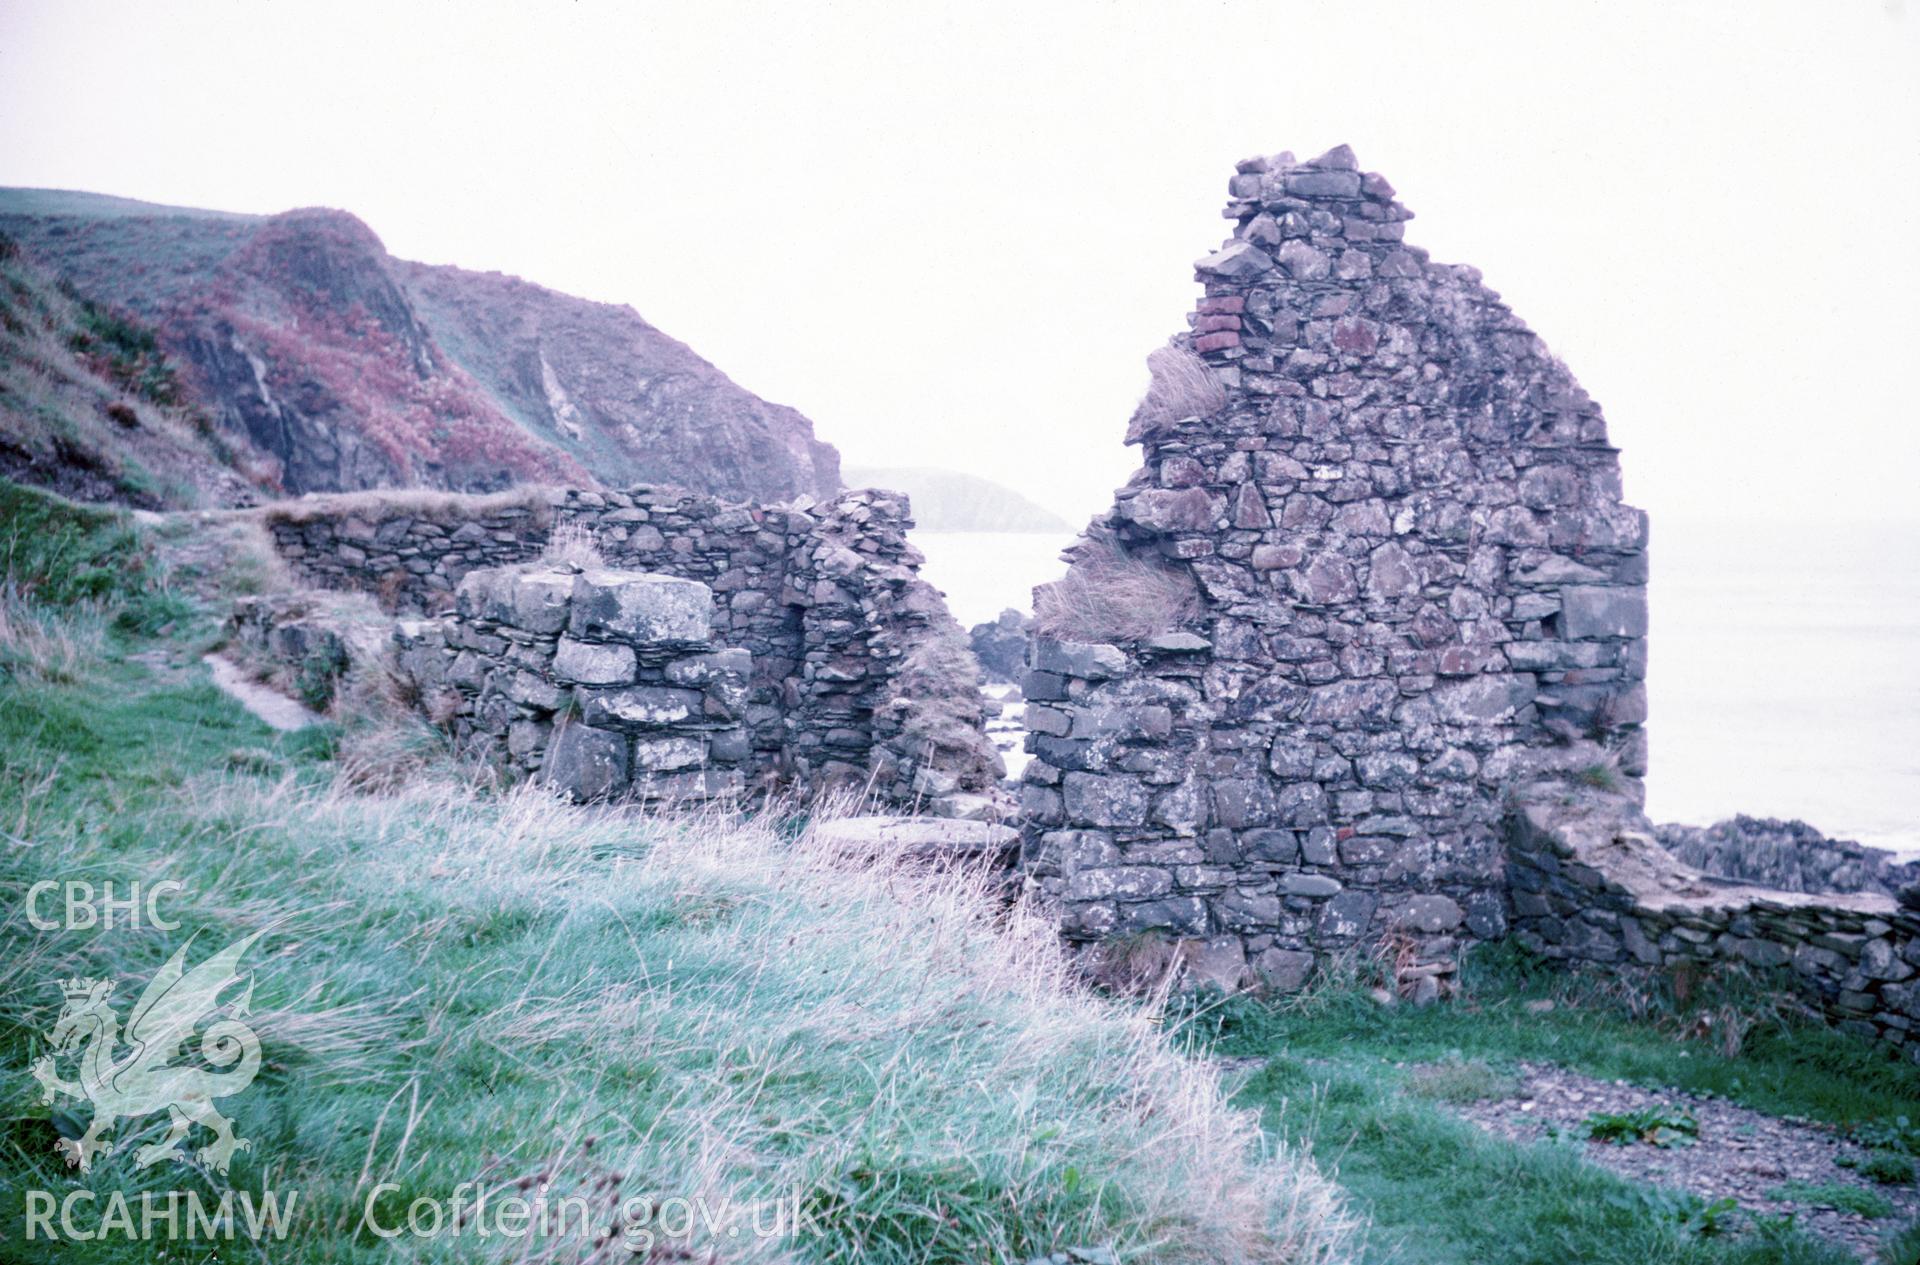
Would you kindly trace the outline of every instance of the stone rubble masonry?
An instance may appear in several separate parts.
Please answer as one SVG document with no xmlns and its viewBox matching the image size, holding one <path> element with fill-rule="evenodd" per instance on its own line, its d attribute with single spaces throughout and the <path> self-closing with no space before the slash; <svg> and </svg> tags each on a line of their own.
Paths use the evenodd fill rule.
<svg viewBox="0 0 1920 1265">
<path fill-rule="evenodd" d="M 881 802 L 961 815 L 987 813 L 1003 765 L 984 732 L 984 702 L 975 679 L 962 672 L 928 673 L 923 665 L 965 652 L 965 638 L 938 594 L 916 574 L 922 558 L 908 542 L 909 503 L 897 492 L 849 491 L 823 504 L 739 505 L 669 487 L 641 486 L 623 491 L 542 490 L 492 497 L 361 494 L 307 499 L 260 511 L 279 551 L 305 580 L 319 587 L 374 592 L 389 611 L 442 613 L 455 606 L 455 593 L 472 571 L 523 564 L 537 558 L 555 526 L 568 522 L 590 529 L 609 567 L 698 582 L 710 592 L 709 627 L 700 638 L 668 621 L 651 632 L 746 653 L 751 665 L 740 719 L 752 754 L 742 762 L 751 780 L 807 795 L 841 787 L 867 788 Z M 557 638 L 552 651 L 565 671 L 619 675 L 625 668 L 618 641 L 594 631 L 626 611 L 617 594 L 601 593 L 568 644 L 552 611 L 522 610 L 509 625 L 530 636 Z M 574 614 L 572 590 L 553 578 L 545 600 Z M 529 573 L 515 583 L 538 586 Z"/>
<path fill-rule="evenodd" d="M 755 754 L 745 725 L 752 661 L 747 650 L 718 648 L 710 640 L 712 593 L 704 584 L 665 575 L 599 568 L 582 570 L 537 562 L 471 571 L 459 582 L 454 613 L 436 619 L 401 619 L 395 630 L 400 674 L 451 730 L 457 750 L 511 774 L 542 777 L 581 801 L 617 797 L 680 803 L 741 797 Z"/>
<path fill-rule="evenodd" d="M 1204 293 L 1174 346 L 1194 355 L 1222 390 L 1188 393 L 1203 415 L 1136 414 L 1143 464 L 1088 536 L 1192 574 L 1204 609 L 1176 633 L 1125 645 L 1035 641 L 1026 685 L 1031 760 L 1023 778 L 1024 862 L 1041 894 L 1060 905 L 1068 935 L 1085 940 L 1152 933 L 1205 943 L 1214 978 L 1292 987 L 1327 953 L 1395 942 L 1406 990 L 1418 998 L 1446 992 L 1460 943 L 1503 935 L 1507 920 L 1502 792 L 1537 748 L 1592 739 L 1629 789 L 1645 774 L 1647 518 L 1622 502 L 1619 467 L 1599 407 L 1472 268 L 1441 265 L 1402 241 L 1408 213 L 1344 146 L 1303 164 L 1286 155 L 1243 161 L 1230 183 L 1231 240 L 1195 265 Z"/>
<path fill-rule="evenodd" d="M 1632 799 L 1563 781 L 1531 783 L 1516 793 L 1510 824 L 1509 865 L 1515 938 L 1548 958 L 1601 964 L 1610 969 L 1708 972 L 1723 963 L 1774 974 L 1787 988 L 1806 998 L 1845 1031 L 1898 1044 L 1910 1058 L 1920 1058 L 1920 911 L 1879 892 L 1811 894 L 1750 886 L 1709 876 L 1680 862 L 1656 842 L 1654 830 Z"/>
</svg>

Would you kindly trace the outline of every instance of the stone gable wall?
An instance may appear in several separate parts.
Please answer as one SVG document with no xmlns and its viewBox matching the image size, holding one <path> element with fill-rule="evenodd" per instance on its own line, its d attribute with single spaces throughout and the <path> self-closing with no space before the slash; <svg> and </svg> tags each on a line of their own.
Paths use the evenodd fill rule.
<svg viewBox="0 0 1920 1265">
<path fill-rule="evenodd" d="M 988 813 L 1002 764 L 984 733 L 984 704 L 962 634 L 936 591 L 917 577 L 920 555 L 908 544 L 909 506 L 900 494 L 867 490 L 844 493 L 824 505 L 762 506 L 735 504 L 670 488 L 641 487 L 619 492 L 545 491 L 484 497 L 361 494 L 296 502 L 261 512 L 281 554 L 304 580 L 319 587 L 373 592 L 391 611 L 440 613 L 454 609 L 456 588 L 473 571 L 528 562 L 540 554 L 555 526 L 567 522 L 591 530 L 607 565 L 699 581 L 712 592 L 711 639 L 715 646 L 746 651 L 752 666 L 742 718 L 754 754 L 748 763 L 778 785 L 807 794 L 839 786 L 868 787 L 883 801 L 969 815 Z"/>
<path fill-rule="evenodd" d="M 1459 938 L 1499 936 L 1506 923 L 1502 795 L 1533 748 L 1593 739 L 1629 786 L 1645 771 L 1646 518 L 1622 502 L 1619 467 L 1598 406 L 1470 268 L 1441 265 L 1401 241 L 1409 212 L 1343 147 L 1304 164 L 1285 155 L 1242 162 L 1230 183 L 1232 238 L 1195 267 L 1203 290 L 1186 332 L 1153 358 L 1155 382 L 1128 435 L 1143 448 L 1143 466 L 1088 534 L 1096 543 L 1192 576 L 1201 608 L 1170 636 L 1113 644 L 1037 641 L 1031 655 L 1026 860 L 1042 892 L 1062 905 L 1070 934 L 1087 938 L 1153 932 L 1206 941 L 1240 973 L 1290 985 L 1315 955 L 1402 935 L 1428 991 L 1443 990 Z"/>
</svg>

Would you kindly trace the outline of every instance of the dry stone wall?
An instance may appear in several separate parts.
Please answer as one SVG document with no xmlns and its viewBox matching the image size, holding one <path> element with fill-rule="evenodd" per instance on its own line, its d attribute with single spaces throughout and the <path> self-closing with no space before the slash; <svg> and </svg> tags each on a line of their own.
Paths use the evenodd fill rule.
<svg viewBox="0 0 1920 1265">
<path fill-rule="evenodd" d="M 590 530 L 609 566 L 698 581 L 712 593 L 711 640 L 716 647 L 747 652 L 751 665 L 741 719 L 753 752 L 747 764 L 781 786 L 808 794 L 837 786 L 869 787 L 883 801 L 969 816 L 991 815 L 1002 762 L 984 735 L 984 703 L 963 635 L 936 591 L 917 577 L 921 557 L 906 540 L 910 511 L 905 496 L 872 490 L 843 493 L 828 503 L 763 506 L 731 503 L 670 488 L 638 487 L 622 492 L 553 491 L 478 497 L 365 494 L 288 503 L 262 512 L 280 552 L 306 581 L 322 587 L 370 591 L 392 611 L 438 613 L 453 609 L 456 591 L 471 572 L 533 561 L 559 523 Z"/>
<path fill-rule="evenodd" d="M 755 755 L 746 727 L 751 657 L 745 650 L 719 648 L 712 641 L 713 592 L 701 583 L 657 574 L 532 564 L 472 571 L 460 582 L 455 613 L 437 620 L 403 620 L 396 631 L 401 672 L 454 737 L 459 750 L 511 773 L 541 776 L 582 801 L 613 796 L 680 803 L 738 797 L 746 791 Z"/>
<path fill-rule="evenodd" d="M 1509 854 L 1515 936 L 1523 945 L 1549 958 L 1621 968 L 1706 974 L 1729 966 L 1774 973 L 1847 1032 L 1893 1042 L 1920 1060 L 1920 909 L 1878 892 L 1812 894 L 1757 887 L 1706 875 L 1682 863 L 1660 846 L 1634 801 L 1561 779 L 1532 783 L 1515 795 Z"/>
<path fill-rule="evenodd" d="M 1459 939 L 1501 935 L 1506 924 L 1502 794 L 1538 747 L 1591 739 L 1629 787 L 1645 770 L 1646 518 L 1622 502 L 1619 468 L 1599 407 L 1470 268 L 1439 265 L 1401 239 L 1410 213 L 1342 147 L 1304 164 L 1287 155 L 1243 161 L 1230 183 L 1232 238 L 1195 267 L 1204 290 L 1184 334 L 1150 360 L 1156 376 L 1128 436 L 1143 447 L 1143 466 L 1091 531 L 1079 565 L 1110 549 L 1193 578 L 1199 611 L 1159 637 L 1035 641 L 1027 689 L 1031 734 L 1024 792 L 1026 861 L 1041 891 L 1062 905 L 1069 934 L 1086 938 L 1154 932 L 1205 942 L 1217 976 L 1297 984 L 1318 955 L 1399 935 L 1415 992 L 1444 992 Z"/>
</svg>

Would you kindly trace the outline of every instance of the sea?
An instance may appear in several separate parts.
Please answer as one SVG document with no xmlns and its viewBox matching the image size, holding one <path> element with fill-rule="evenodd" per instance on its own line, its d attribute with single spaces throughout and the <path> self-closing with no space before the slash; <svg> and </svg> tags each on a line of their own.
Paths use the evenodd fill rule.
<svg viewBox="0 0 1920 1265">
<path fill-rule="evenodd" d="M 1805 820 L 1826 834 L 1920 857 L 1920 523 L 1900 525 L 1656 522 L 1652 556 L 1648 810 L 1654 821 L 1706 824 L 1738 814 Z M 1004 608 L 1031 610 L 1031 589 L 1063 573 L 1059 553 L 1073 538 L 1063 534 L 915 532 L 913 539 L 927 558 L 923 576 L 946 593 L 955 616 L 967 627 L 993 618 Z"/>
</svg>

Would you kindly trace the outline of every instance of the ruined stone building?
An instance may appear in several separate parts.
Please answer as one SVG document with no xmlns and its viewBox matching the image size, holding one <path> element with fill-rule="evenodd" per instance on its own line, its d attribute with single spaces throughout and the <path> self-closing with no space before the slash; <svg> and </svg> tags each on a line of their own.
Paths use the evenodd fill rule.
<svg viewBox="0 0 1920 1265">
<path fill-rule="evenodd" d="M 745 788 L 802 795 L 847 788 L 894 807 L 972 816 L 987 813 L 1003 765 L 984 733 L 978 680 L 961 632 L 936 591 L 919 577 L 905 497 L 873 490 L 842 493 L 824 504 L 738 504 L 669 487 L 641 486 L 625 490 L 527 490 L 486 498 L 403 492 L 306 499 L 262 512 L 277 547 L 302 580 L 323 588 L 375 592 L 390 611 L 437 616 L 402 625 L 402 669 L 418 693 L 439 705 L 459 749 L 512 772 L 548 776 L 583 798 L 642 791 L 684 799 L 698 785 L 729 795 Z M 590 534 L 609 569 L 580 575 L 539 559 L 560 526 Z M 656 629 L 655 607 L 686 611 L 669 636 Z M 593 613 L 611 602 L 620 620 Z"/>
<path fill-rule="evenodd" d="M 1320 953 L 1396 935 L 1441 988 L 1459 937 L 1497 937 L 1506 926 L 1502 796 L 1535 751 L 1591 741 L 1597 778 L 1632 786 L 1645 768 L 1647 518 L 1622 501 L 1620 470 L 1599 406 L 1471 268 L 1438 264 L 1402 238 L 1410 213 L 1344 146 L 1305 163 L 1284 155 L 1243 161 L 1229 183 L 1230 240 L 1195 265 L 1202 292 L 1185 332 L 1149 360 L 1155 378 L 1127 437 L 1142 446 L 1142 467 L 1090 531 L 1066 583 L 1089 589 L 1114 576 L 1164 610 L 1158 626 L 1134 609 L 1124 631 L 1077 624 L 1072 601 L 1041 593 L 1042 631 L 1028 685 L 1031 762 L 1023 792 L 1027 865 L 1082 939 L 1156 933 L 1204 944 L 1208 971 L 1223 982 L 1298 983 Z"/>
<path fill-rule="evenodd" d="M 1075 547 L 1067 577 L 1036 592 L 1038 634 L 1029 646 L 1019 865 L 1071 940 L 1180 955 L 1193 982 L 1293 989 L 1334 953 L 1383 954 L 1401 993 L 1425 1001 L 1448 993 L 1464 943 L 1507 936 L 1544 957 L 1685 973 L 1736 965 L 1774 974 L 1846 1029 L 1920 1051 L 1920 889 L 1785 892 L 1704 874 L 1665 851 L 1640 809 L 1646 764 L 1647 517 L 1622 502 L 1619 462 L 1599 408 L 1472 268 L 1437 264 L 1402 239 L 1409 214 L 1344 146 L 1303 164 L 1286 155 L 1244 161 L 1229 183 L 1232 238 L 1195 265 L 1202 291 L 1186 330 L 1148 358 L 1153 379 L 1126 437 L 1142 447 L 1142 467 Z M 369 495 L 288 503 L 261 512 L 280 552 L 311 585 L 377 592 L 388 611 L 433 615 L 397 625 L 398 667 L 463 752 L 586 798 L 741 800 L 857 786 L 894 810 L 991 819 L 1005 807 L 973 664 L 939 594 L 918 577 L 906 498 L 877 490 L 767 507 L 644 486 L 623 491 L 531 491 L 493 498 Z M 606 565 L 570 566 L 541 554 L 559 527 L 592 533 Z M 270 643 L 309 644 L 264 616 L 240 620 Z"/>
</svg>

